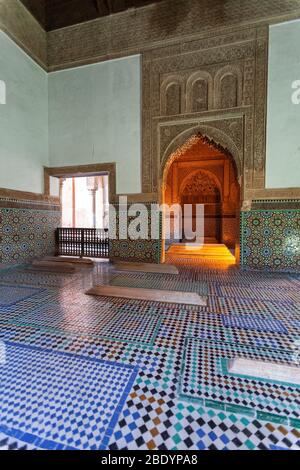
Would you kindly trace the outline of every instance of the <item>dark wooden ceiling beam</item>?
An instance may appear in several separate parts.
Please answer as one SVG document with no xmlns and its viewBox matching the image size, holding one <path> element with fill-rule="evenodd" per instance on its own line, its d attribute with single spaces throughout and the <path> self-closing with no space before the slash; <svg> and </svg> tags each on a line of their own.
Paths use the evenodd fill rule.
<svg viewBox="0 0 300 470">
<path fill-rule="evenodd" d="M 157 3 L 163 0 L 21 0 L 24 4 L 43 25 L 48 30 L 52 30 L 92 20 L 101 17 L 120 12 L 125 11 L 129 8 L 136 8 L 153 3 Z"/>
</svg>

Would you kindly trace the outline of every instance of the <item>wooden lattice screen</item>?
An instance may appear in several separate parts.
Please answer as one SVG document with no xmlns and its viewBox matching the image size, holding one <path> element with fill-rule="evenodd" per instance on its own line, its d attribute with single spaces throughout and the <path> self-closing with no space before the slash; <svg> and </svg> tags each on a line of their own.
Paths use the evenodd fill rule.
<svg viewBox="0 0 300 470">
<path fill-rule="evenodd" d="M 57 228 L 56 233 L 56 255 L 85 257 L 100 258 L 109 258 L 109 236 L 108 229 L 80 228 Z"/>
</svg>

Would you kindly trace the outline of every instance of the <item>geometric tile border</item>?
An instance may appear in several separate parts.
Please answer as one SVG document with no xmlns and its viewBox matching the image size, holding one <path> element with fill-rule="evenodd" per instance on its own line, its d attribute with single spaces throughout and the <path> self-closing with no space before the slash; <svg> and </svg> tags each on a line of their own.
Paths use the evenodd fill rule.
<svg viewBox="0 0 300 470">
<path fill-rule="evenodd" d="M 229 326 L 224 327 L 215 321 L 209 319 L 209 314 L 207 314 L 207 320 L 201 324 L 195 322 L 191 323 L 189 335 L 197 338 L 203 340 L 234 344 L 238 343 L 256 348 L 272 349 L 276 351 L 294 351 L 295 347 L 295 342 L 296 336 L 291 334 L 285 334 L 275 333 L 245 329 Z"/>
<path fill-rule="evenodd" d="M 233 327 L 246 330 L 254 330 L 259 331 L 279 333 L 283 333 L 287 334 L 288 332 L 287 330 L 281 322 L 272 318 L 267 318 L 262 315 L 221 315 L 222 321 L 224 327 Z"/>
<path fill-rule="evenodd" d="M 180 385 L 179 390 L 180 396 L 190 399 L 196 399 L 205 406 L 222 410 L 253 416 L 260 420 L 292 425 L 292 426 L 300 428 L 300 391 L 299 386 L 292 384 L 286 384 L 273 381 L 263 380 L 252 377 L 234 376 L 226 371 L 226 361 L 235 357 L 245 358 L 291 364 L 293 363 L 293 353 L 266 350 L 239 345 L 221 344 L 202 341 L 196 338 L 186 338 L 185 349 L 182 363 Z"/>
<path fill-rule="evenodd" d="M 7 450 L 34 450 L 34 446 L 31 446 L 21 441 L 19 441 L 0 431 L 0 451 Z"/>
</svg>

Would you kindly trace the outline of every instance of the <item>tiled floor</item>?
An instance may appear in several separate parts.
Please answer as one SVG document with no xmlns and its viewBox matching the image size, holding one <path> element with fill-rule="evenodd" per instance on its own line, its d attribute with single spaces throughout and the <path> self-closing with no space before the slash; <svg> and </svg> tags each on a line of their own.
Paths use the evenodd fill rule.
<svg viewBox="0 0 300 470">
<path fill-rule="evenodd" d="M 240 272 L 235 266 L 190 258 L 177 260 L 180 272 L 179 276 L 155 274 L 118 273 L 107 263 L 98 263 L 93 270 L 85 269 L 75 274 L 33 273 L 24 268 L 0 271 L 0 449 L 187 449 L 300 449 L 300 389 L 298 385 L 233 374 L 228 371 L 228 361 L 235 356 L 295 365 L 300 363 L 300 275 L 256 272 Z M 182 306 L 144 301 L 90 297 L 83 293 L 93 285 L 106 283 L 123 286 L 173 290 L 195 291 L 208 297 L 207 307 Z"/>
</svg>

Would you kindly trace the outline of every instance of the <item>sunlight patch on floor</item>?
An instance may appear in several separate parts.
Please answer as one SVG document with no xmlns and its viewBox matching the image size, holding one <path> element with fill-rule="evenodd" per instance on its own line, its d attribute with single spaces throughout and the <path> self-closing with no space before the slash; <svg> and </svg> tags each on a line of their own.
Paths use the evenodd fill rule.
<svg viewBox="0 0 300 470">
<path fill-rule="evenodd" d="M 182 257 L 180 256 L 188 257 L 190 256 L 199 258 L 208 259 L 212 261 L 221 261 L 228 262 L 228 264 L 235 264 L 236 261 L 235 258 L 225 244 L 207 244 L 203 245 L 191 244 L 178 244 L 172 244 L 167 251 L 167 255 L 177 256 Z"/>
</svg>

